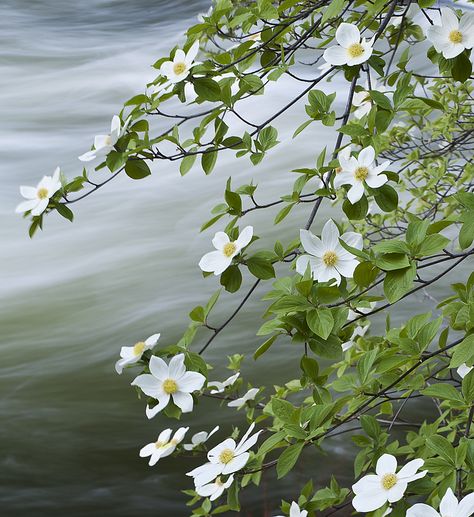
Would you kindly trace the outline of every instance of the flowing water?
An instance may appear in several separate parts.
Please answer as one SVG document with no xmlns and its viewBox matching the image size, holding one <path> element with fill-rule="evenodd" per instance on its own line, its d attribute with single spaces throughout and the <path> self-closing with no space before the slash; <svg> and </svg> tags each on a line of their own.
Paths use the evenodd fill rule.
<svg viewBox="0 0 474 517">
<path fill-rule="evenodd" d="M 129 385 L 133 373 L 117 376 L 113 367 L 120 348 L 160 331 L 163 343 L 174 344 L 184 330 L 188 312 L 218 288 L 215 278 L 203 279 L 196 263 L 209 248 L 214 229 L 199 235 L 198 229 L 222 195 L 227 177 L 232 175 L 236 185 L 254 178 L 262 192 L 256 197 L 262 202 L 275 200 L 294 181 L 288 171 L 299 166 L 312 166 L 315 155 L 334 140 L 334 131 L 310 126 L 295 142 L 290 138 L 303 113 L 303 104 L 290 111 L 284 123 L 278 122 L 282 144 L 256 168 L 230 154 L 220 157 L 215 172 L 208 178 L 197 168 L 181 179 L 176 164 L 159 164 L 151 177 L 138 182 L 119 177 L 102 190 L 74 206 L 74 225 L 54 214 L 45 220 L 45 230 L 29 240 L 26 222 L 14 214 L 20 184 L 35 184 L 42 175 L 51 173 L 59 163 L 68 177 L 81 173 L 77 156 L 88 149 L 94 134 L 103 133 L 124 100 L 143 90 L 144 84 L 155 77 L 151 64 L 182 39 L 182 32 L 209 6 L 205 0 L 84 0 L 80 3 L 49 0 L 4 0 L 0 6 L 0 57 L 2 186 L 0 190 L 0 374 L 0 516 L 181 516 L 188 515 L 180 489 L 192 487 L 192 481 L 183 474 L 200 459 L 166 459 L 152 469 L 138 455 L 139 447 L 153 440 L 169 421 L 159 416 L 148 422 L 143 405 Z M 275 515 L 281 498 L 293 498 L 308 475 L 325 483 L 327 458 L 312 453 L 305 456 L 292 476 L 275 491 L 273 474 L 265 474 L 261 490 L 249 490 L 241 515 Z M 217 365 L 213 378 L 226 378 L 225 356 L 234 352 L 250 355 L 261 340 L 255 337 L 264 285 L 236 320 L 214 341 L 205 358 Z M 283 343 L 255 365 L 251 357 L 242 372 L 249 381 L 284 382 L 297 373 L 298 349 Z M 215 401 L 202 400 L 194 413 L 182 419 L 194 432 L 221 424 L 220 438 L 225 437 L 233 424 L 245 426 L 241 413 L 217 405 Z M 248 221 L 266 244 L 277 237 L 288 242 L 307 219 L 310 206 L 302 206 L 276 229 L 271 223 L 276 212 L 249 214 Z M 259 121 L 285 103 L 300 88 L 284 78 L 281 85 L 245 107 L 248 115 Z M 350 483 L 352 446 L 342 437 L 329 443 L 332 471 L 342 482 Z M 219 324 L 233 309 L 242 295 L 224 295 L 211 323 Z M 414 303 L 431 303 L 421 296 L 397 309 L 395 322 L 412 313 Z M 314 226 L 318 231 L 329 212 L 325 206 Z M 447 281 L 437 292 L 440 299 L 448 292 Z M 207 335 L 198 335 L 197 344 L 202 344 Z"/>
</svg>

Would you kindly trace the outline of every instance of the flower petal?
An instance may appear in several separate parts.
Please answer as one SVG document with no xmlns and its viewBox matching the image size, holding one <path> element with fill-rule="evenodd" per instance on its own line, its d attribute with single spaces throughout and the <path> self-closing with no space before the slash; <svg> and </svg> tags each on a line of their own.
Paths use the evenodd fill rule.
<svg viewBox="0 0 474 517">
<path fill-rule="evenodd" d="M 206 272 L 213 272 L 215 276 L 220 275 L 223 271 L 229 267 L 232 261 L 232 258 L 228 258 L 220 251 L 213 251 L 204 255 L 201 259 L 199 263 L 199 267 Z"/>
<path fill-rule="evenodd" d="M 37 199 L 32 199 L 30 200 L 24 201 L 17 205 L 15 209 L 15 213 L 23 213 L 29 211 L 33 209 L 39 204 L 39 200 Z"/>
<path fill-rule="evenodd" d="M 420 459 L 415 459 L 409 462 L 401 468 L 397 475 L 400 478 L 411 477 L 416 474 L 416 473 L 424 464 L 424 460 Z"/>
<path fill-rule="evenodd" d="M 458 514 L 457 509 L 458 511 L 458 501 L 453 492 L 451 488 L 448 488 L 445 494 L 441 500 L 439 506 L 440 514 L 444 516 L 457 516 Z"/>
<path fill-rule="evenodd" d="M 309 264 L 310 270 L 313 274 L 322 262 L 318 259 L 309 255 L 302 255 L 297 258 L 296 264 L 296 270 L 300 275 L 304 275 L 307 269 Z"/>
<path fill-rule="evenodd" d="M 300 240 L 303 247 L 305 251 L 311 255 L 318 257 L 322 257 L 325 251 L 325 250 L 320 239 L 311 232 L 307 230 L 301 229 L 300 232 Z"/>
<path fill-rule="evenodd" d="M 406 480 L 401 480 L 399 479 L 394 486 L 387 491 L 386 490 L 387 497 L 389 502 L 396 502 L 402 499 L 405 492 L 408 484 Z"/>
<path fill-rule="evenodd" d="M 388 180 L 387 176 L 385 174 L 373 175 L 369 174 L 366 180 L 367 185 L 372 188 L 378 188 L 385 184 Z"/>
<path fill-rule="evenodd" d="M 406 513 L 406 517 L 440 517 L 440 514 L 430 506 L 423 504 L 419 503 L 408 509 Z"/>
<path fill-rule="evenodd" d="M 222 249 L 225 245 L 226 244 L 230 242 L 230 240 L 228 236 L 225 232 L 220 231 L 218 232 L 217 232 L 212 240 L 212 243 L 216 250 L 222 250 Z"/>
<path fill-rule="evenodd" d="M 137 377 L 132 381 L 131 386 L 138 386 L 142 392 L 151 397 L 156 398 L 162 394 L 161 382 L 152 375 L 148 374 L 142 374 Z"/>
<path fill-rule="evenodd" d="M 33 187 L 29 186 L 20 186 L 20 192 L 23 197 L 27 199 L 32 200 L 34 199 L 37 200 L 37 189 Z"/>
<path fill-rule="evenodd" d="M 456 517 L 470 517 L 474 512 L 474 492 L 469 494 L 462 499 L 459 503 L 457 511 Z"/>
<path fill-rule="evenodd" d="M 173 356 L 169 363 L 168 368 L 168 374 L 169 378 L 177 380 L 182 378 L 186 372 L 186 368 L 184 364 L 184 355 L 183 353 Z"/>
<path fill-rule="evenodd" d="M 178 383 L 179 391 L 191 393 L 197 390 L 201 389 L 205 381 L 205 377 L 200 373 L 193 371 L 188 371 L 180 378 Z"/>
<path fill-rule="evenodd" d="M 340 234 L 338 228 L 332 219 L 329 219 L 325 224 L 322 230 L 321 236 L 322 244 L 325 250 L 334 250 L 339 242 L 339 238 Z"/>
<path fill-rule="evenodd" d="M 453 30 L 457 30 L 459 27 L 459 22 L 457 16 L 453 10 L 449 8 L 443 7 L 445 8 L 441 8 L 441 19 L 442 27 L 449 32 Z"/>
<path fill-rule="evenodd" d="M 233 458 L 230 462 L 226 464 L 222 470 L 222 474 L 230 474 L 235 472 L 241 469 L 245 466 L 248 461 L 250 455 L 247 451 Z"/>
<path fill-rule="evenodd" d="M 251 226 L 247 226 L 241 231 L 239 236 L 235 242 L 236 246 L 239 251 L 243 248 L 247 246 L 250 242 L 252 238 L 253 234 L 253 227 Z"/>
<path fill-rule="evenodd" d="M 347 196 L 351 204 L 354 204 L 359 201 L 362 197 L 364 193 L 364 186 L 362 182 L 360 181 L 355 181 L 352 186 L 349 190 L 347 194 Z"/>
<path fill-rule="evenodd" d="M 358 156 L 358 161 L 359 165 L 367 167 L 369 167 L 373 164 L 375 157 L 375 151 L 373 147 L 369 146 L 361 150 Z"/>
<path fill-rule="evenodd" d="M 185 58 L 185 62 L 189 65 L 193 62 L 196 57 L 199 50 L 199 46 L 200 44 L 199 40 L 196 40 L 190 48 L 187 53 Z"/>
<path fill-rule="evenodd" d="M 382 476 L 388 473 L 395 473 L 397 468 L 397 462 L 396 458 L 392 455 L 388 454 L 383 454 L 378 460 L 376 466 L 376 471 L 377 475 Z"/>
<path fill-rule="evenodd" d="M 345 232 L 341 237 L 341 238 L 345 243 L 351 247 L 361 250 L 362 250 L 363 246 L 363 238 L 361 234 L 354 232 Z"/>
<path fill-rule="evenodd" d="M 154 334 L 145 340 L 145 345 L 148 347 L 154 347 L 159 339 L 160 337 L 160 333 L 156 333 L 158 334 Z"/>
<path fill-rule="evenodd" d="M 148 404 L 146 410 L 146 415 L 148 419 L 152 418 L 161 411 L 168 405 L 170 396 L 167 394 L 163 393 L 157 397 L 158 402 L 159 403 L 151 408 Z"/>
<path fill-rule="evenodd" d="M 193 398 L 191 394 L 179 391 L 172 394 L 173 401 L 181 410 L 184 413 L 192 412 L 193 408 Z"/>
<path fill-rule="evenodd" d="M 45 198 L 47 199 L 41 199 L 37 205 L 33 208 L 31 210 L 31 215 L 36 216 L 37 216 L 43 213 L 47 207 L 49 202 L 49 198 Z"/>
<path fill-rule="evenodd" d="M 149 368 L 152 375 L 157 379 L 163 381 L 168 378 L 169 374 L 168 373 L 168 366 L 163 359 L 156 356 L 151 356 L 149 363 Z"/>
<path fill-rule="evenodd" d="M 340 66 L 341 65 L 347 64 L 349 58 L 346 50 L 342 46 L 337 45 L 327 48 L 324 52 L 323 57 L 326 62 L 332 65 Z"/>
<path fill-rule="evenodd" d="M 343 47 L 347 48 L 352 44 L 360 42 L 360 32 L 356 25 L 347 23 L 341 23 L 337 29 L 335 36 L 338 43 Z"/>
<path fill-rule="evenodd" d="M 350 260 L 339 260 L 335 267 L 340 274 L 342 276 L 348 278 L 352 278 L 354 273 L 355 268 L 359 265 L 358 261 L 354 259 Z"/>
</svg>

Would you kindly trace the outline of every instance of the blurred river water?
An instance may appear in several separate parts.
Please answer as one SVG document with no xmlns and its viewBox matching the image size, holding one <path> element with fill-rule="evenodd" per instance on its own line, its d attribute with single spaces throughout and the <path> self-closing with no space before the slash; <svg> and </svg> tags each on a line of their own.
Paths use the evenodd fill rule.
<svg viewBox="0 0 474 517">
<path fill-rule="evenodd" d="M 137 453 L 171 422 L 160 416 L 148 422 L 143 405 L 129 384 L 134 376 L 129 370 L 120 377 L 113 370 L 120 348 L 161 331 L 161 344 L 172 344 L 182 335 L 189 311 L 219 287 L 214 277 L 203 279 L 197 265 L 201 256 L 210 249 L 210 240 L 218 225 L 199 235 L 199 228 L 222 197 L 228 175 L 237 186 L 253 178 L 260 186 L 256 197 L 262 203 L 274 200 L 287 191 L 295 178 L 287 172 L 297 167 L 311 167 L 322 148 L 333 143 L 335 131 L 313 125 L 295 140 L 290 138 L 305 112 L 303 101 L 276 123 L 282 142 L 257 168 L 230 153 L 219 158 L 214 174 L 207 178 L 198 167 L 181 179 L 177 164 L 160 164 L 149 178 L 136 182 L 122 176 L 74 207 L 74 225 L 54 214 L 45 218 L 45 230 L 29 240 L 26 221 L 14 214 L 20 184 L 33 185 L 45 174 L 51 174 L 58 164 L 69 178 L 80 173 L 79 155 L 89 149 L 93 136 L 108 130 L 110 120 L 126 99 L 141 91 L 157 72 L 149 66 L 182 39 L 182 34 L 210 4 L 203 0 L 84 0 L 80 3 L 55 0 L 3 0 L 0 6 L 0 114 L 0 150 L 2 157 L 0 208 L 0 516 L 189 516 L 180 490 L 192 487 L 192 480 L 183 474 L 201 459 L 165 459 L 152 469 Z M 212 378 L 226 379 L 226 354 L 239 353 L 249 356 L 242 373 L 249 381 L 284 382 L 298 375 L 298 350 L 287 343 L 275 348 L 257 364 L 250 356 L 262 340 L 254 335 L 260 325 L 261 297 L 268 285 L 262 285 L 246 308 L 209 348 L 205 357 L 216 366 Z M 281 498 L 293 498 L 308 476 L 326 483 L 328 458 L 311 452 L 305 456 L 293 473 L 275 492 L 273 473 L 265 474 L 261 490 L 248 490 L 241 515 L 276 515 Z M 195 432 L 222 425 L 216 439 L 223 439 L 235 424 L 245 428 L 243 414 L 205 399 L 181 421 Z M 307 219 L 310 207 L 303 205 L 276 228 L 272 224 L 276 211 L 249 214 L 248 221 L 262 238 L 255 250 L 276 238 L 289 242 Z M 245 108 L 258 121 L 282 106 L 301 87 L 286 78 Z M 352 479 L 352 457 L 356 450 L 342 437 L 328 442 L 332 474 L 348 484 Z M 240 301 L 241 293 L 231 296 L 224 294 L 211 322 L 219 325 Z M 392 321 L 401 321 L 413 311 L 414 304 L 434 305 L 422 295 L 396 309 Z M 329 214 L 330 206 L 324 206 L 313 228 L 319 230 Z M 449 279 L 438 288 L 439 300 L 448 294 Z M 204 332 L 197 337 L 197 346 L 205 342 Z M 330 88 L 343 88 L 343 83 L 331 83 Z"/>
</svg>

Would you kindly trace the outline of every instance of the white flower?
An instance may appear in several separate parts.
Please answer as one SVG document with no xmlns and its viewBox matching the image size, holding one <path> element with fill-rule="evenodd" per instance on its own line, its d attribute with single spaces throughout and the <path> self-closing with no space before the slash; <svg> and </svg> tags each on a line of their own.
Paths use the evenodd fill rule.
<svg viewBox="0 0 474 517">
<path fill-rule="evenodd" d="M 250 456 L 248 450 L 257 442 L 260 431 L 251 436 L 250 435 L 256 425 L 253 422 L 238 444 L 230 437 L 209 451 L 207 455 L 209 462 L 187 473 L 190 476 L 194 478 L 195 487 L 199 487 L 205 485 L 218 476 L 231 474 L 243 468 L 246 464 Z"/>
<path fill-rule="evenodd" d="M 376 188 L 380 187 L 388 181 L 387 175 L 381 173 L 389 167 L 390 162 L 386 161 L 378 166 L 375 163 L 375 152 L 374 147 L 370 146 L 361 150 L 357 158 L 351 156 L 348 160 L 346 155 L 339 153 L 338 158 L 342 171 L 335 176 L 334 181 L 334 187 L 337 188 L 350 183 L 351 187 L 347 193 L 349 201 L 353 204 L 360 200 L 364 193 L 364 181 L 370 188 Z"/>
<path fill-rule="evenodd" d="M 364 315 L 369 313 L 376 307 L 377 303 L 375 300 L 374 302 L 370 302 L 368 307 L 357 307 L 357 312 L 349 308 L 347 320 L 351 321 L 361 316 L 362 313 Z"/>
<path fill-rule="evenodd" d="M 149 443 L 141 449 L 139 453 L 140 457 L 146 457 L 150 456 L 149 466 L 153 466 L 162 458 L 170 455 L 173 453 L 177 446 L 183 439 L 189 427 L 180 427 L 175 433 L 172 439 L 170 441 L 172 430 L 168 428 L 161 432 L 156 442 Z"/>
<path fill-rule="evenodd" d="M 290 507 L 290 510 L 289 517 L 306 517 L 308 513 L 309 512 L 305 510 L 301 510 L 298 504 L 294 501 L 293 501 Z M 283 516 L 275 516 L 278 517 L 285 517 Z"/>
<path fill-rule="evenodd" d="M 297 259 L 296 266 L 296 271 L 303 276 L 309 264 L 311 270 L 313 279 L 322 282 L 326 282 L 332 279 L 336 280 L 337 285 L 339 285 L 342 277 L 352 278 L 355 269 L 359 263 L 354 256 L 343 248 L 339 241 L 339 237 L 348 245 L 354 248 L 361 250 L 363 245 L 363 240 L 361 235 L 353 232 L 347 232 L 340 236 L 339 231 L 335 223 L 330 219 L 324 225 L 320 239 L 307 230 L 300 230 L 300 238 L 302 246 L 309 255 L 302 255 Z"/>
<path fill-rule="evenodd" d="M 200 486 L 196 487 L 196 492 L 202 497 L 208 497 L 212 502 L 223 494 L 224 490 L 230 487 L 234 480 L 234 476 L 230 475 L 228 479 L 224 483 L 219 476 L 213 481 L 207 484 Z"/>
<path fill-rule="evenodd" d="M 20 186 L 20 194 L 27 200 L 20 203 L 15 210 L 16 213 L 23 213 L 31 210 L 31 216 L 38 216 L 44 212 L 48 205 L 51 197 L 61 188 L 60 175 L 60 168 L 57 167 L 52 176 L 44 176 L 38 184 L 36 188 L 28 186 Z"/>
<path fill-rule="evenodd" d="M 206 378 L 200 373 L 193 371 L 186 371 L 184 363 L 184 354 L 178 354 L 172 358 L 168 366 L 162 358 L 154 356 L 150 357 L 149 368 L 151 373 L 139 375 L 131 384 L 138 387 L 147 395 L 157 400 L 158 404 L 151 409 L 148 405 L 145 412 L 149 420 L 168 405 L 171 396 L 175 405 L 179 407 L 183 413 L 191 412 L 193 408 L 193 398 L 191 393 L 202 388 Z"/>
<path fill-rule="evenodd" d="M 345 352 L 352 348 L 354 345 L 355 347 L 357 337 L 363 337 L 366 333 L 370 325 L 370 323 L 365 326 L 366 327 L 358 326 L 356 327 L 353 332 L 350 338 L 347 342 L 341 344 L 341 345 L 343 352 Z"/>
<path fill-rule="evenodd" d="M 236 241 L 231 242 L 227 234 L 223 232 L 217 232 L 212 241 L 213 246 L 215 247 L 217 251 L 213 251 L 206 254 L 202 257 L 199 263 L 199 267 L 206 272 L 213 272 L 217 277 L 231 265 L 233 257 L 234 257 L 245 247 L 250 243 L 253 235 L 253 226 L 247 226 L 242 231 Z"/>
<path fill-rule="evenodd" d="M 166 76 L 169 82 L 174 84 L 182 81 L 189 75 L 191 68 L 200 63 L 194 62 L 194 60 L 199 50 L 199 41 L 195 41 L 186 54 L 182 49 L 177 49 L 174 56 L 173 61 L 166 61 L 161 65 L 160 72 L 162 75 Z"/>
<path fill-rule="evenodd" d="M 433 44 L 437 52 L 441 53 L 447 59 L 453 58 L 460 54 L 466 49 L 472 48 L 474 44 L 474 13 L 464 14 L 459 22 L 454 11 L 448 8 L 441 8 L 441 25 L 432 25 L 427 30 L 427 37 Z"/>
<path fill-rule="evenodd" d="M 370 512 L 382 507 L 387 501 L 391 503 L 398 501 L 402 498 L 407 488 L 408 483 L 425 476 L 428 471 L 416 472 L 425 462 L 421 459 L 416 459 L 409 462 L 396 473 L 397 467 L 397 460 L 393 455 L 385 454 L 378 459 L 376 467 L 376 474 L 365 476 L 351 487 L 355 495 L 352 503 L 357 512 Z"/>
<path fill-rule="evenodd" d="M 206 442 L 213 434 L 219 430 L 219 426 L 217 426 L 208 433 L 204 431 L 199 432 L 194 434 L 191 439 L 191 443 L 189 444 L 184 444 L 184 449 L 189 451 Z"/>
<path fill-rule="evenodd" d="M 117 373 L 121 374 L 125 366 L 137 363 L 141 358 L 144 352 L 153 348 L 156 344 L 160 336 L 159 333 L 151 336 L 144 341 L 138 342 L 132 347 L 122 347 L 120 353 L 121 358 L 116 362 L 115 367 Z"/>
<path fill-rule="evenodd" d="M 341 23 L 336 31 L 335 37 L 339 45 L 331 46 L 324 51 L 323 58 L 332 65 L 347 65 L 352 66 L 360 64 L 368 60 L 372 54 L 372 47 L 373 41 L 368 41 L 364 38 L 361 39 L 360 32 L 356 25 L 345 23 Z"/>
<path fill-rule="evenodd" d="M 474 368 L 473 366 L 469 367 L 466 363 L 462 363 L 457 369 L 457 372 L 460 377 L 463 378 Z"/>
<path fill-rule="evenodd" d="M 83 162 L 92 162 L 103 158 L 112 151 L 118 140 L 124 135 L 131 118 L 128 118 L 122 128 L 120 119 L 118 116 L 114 115 L 112 119 L 110 133 L 106 135 L 96 135 L 94 139 L 94 149 L 85 153 L 79 157 L 79 160 Z"/>
<path fill-rule="evenodd" d="M 465 496 L 459 503 L 451 488 L 448 488 L 443 498 L 441 499 L 438 512 L 432 508 L 432 507 L 422 503 L 416 504 L 407 511 L 406 517 L 470 517 L 474 512 L 474 493 Z"/>
<path fill-rule="evenodd" d="M 253 388 L 249 390 L 243 395 L 243 396 L 232 401 L 228 403 L 228 407 L 236 407 L 239 409 L 245 405 L 247 401 L 254 400 L 259 390 L 259 388 Z"/>
<path fill-rule="evenodd" d="M 369 91 L 369 85 L 370 84 L 366 83 L 365 90 L 354 93 L 352 103 L 357 109 L 354 111 L 354 115 L 357 119 L 361 119 L 361 118 L 369 113 L 372 107 L 372 102 Z M 383 85 L 379 85 L 376 80 L 372 79 L 370 91 L 377 91 L 382 93 L 386 91 L 386 89 Z"/>
<path fill-rule="evenodd" d="M 208 384 L 209 387 L 214 387 L 210 391 L 211 394 L 216 394 L 224 392 L 226 388 L 233 385 L 236 381 L 240 375 L 240 372 L 237 372 L 237 373 L 229 377 L 225 380 L 223 382 L 217 381 L 209 381 Z"/>
</svg>

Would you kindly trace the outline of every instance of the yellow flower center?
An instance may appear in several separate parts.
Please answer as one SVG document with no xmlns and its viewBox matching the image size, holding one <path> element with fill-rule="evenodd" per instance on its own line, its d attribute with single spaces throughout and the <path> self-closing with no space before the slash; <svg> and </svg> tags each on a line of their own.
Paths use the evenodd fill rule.
<svg viewBox="0 0 474 517">
<path fill-rule="evenodd" d="M 449 40 L 453 43 L 458 44 L 462 42 L 463 41 L 463 37 L 462 33 L 458 30 L 452 30 L 449 35 Z"/>
<path fill-rule="evenodd" d="M 231 257 L 235 252 L 237 248 L 235 243 L 234 242 L 230 242 L 226 244 L 225 244 L 223 248 L 223 254 L 227 257 Z"/>
<path fill-rule="evenodd" d="M 224 464 L 228 464 L 234 457 L 235 456 L 233 451 L 229 449 L 225 449 L 220 453 L 219 457 L 219 461 Z"/>
<path fill-rule="evenodd" d="M 138 356 L 142 354 L 146 346 L 144 342 L 137 342 L 134 346 L 133 348 L 133 352 L 135 356 Z"/>
<path fill-rule="evenodd" d="M 163 383 L 163 389 L 165 393 L 170 394 L 176 393 L 178 389 L 177 382 L 172 379 L 166 379 Z"/>
<path fill-rule="evenodd" d="M 337 254 L 333 251 L 326 251 L 323 256 L 323 261 L 326 266 L 334 266 L 337 262 Z"/>
<path fill-rule="evenodd" d="M 395 486 L 397 482 L 397 476 L 392 473 L 388 473 L 390 474 L 385 474 L 382 478 L 382 485 L 385 490 L 388 490 Z"/>
<path fill-rule="evenodd" d="M 369 172 L 368 168 L 364 166 L 360 166 L 355 169 L 354 174 L 355 179 L 359 181 L 364 181 L 367 177 L 369 173 Z"/>
<path fill-rule="evenodd" d="M 364 52 L 364 47 L 359 43 L 352 43 L 347 49 L 349 56 L 354 59 L 360 57 Z"/>
<path fill-rule="evenodd" d="M 179 75 L 185 72 L 186 70 L 186 64 L 183 62 L 177 62 L 179 63 L 175 63 L 173 67 L 173 70 L 176 75 Z"/>
<path fill-rule="evenodd" d="M 166 442 L 157 441 L 156 443 L 155 441 L 155 447 L 158 449 L 162 448 L 166 443 Z"/>
<path fill-rule="evenodd" d="M 43 187 L 43 188 L 38 189 L 37 193 L 37 197 L 42 200 L 48 198 L 48 189 L 47 189 Z"/>
</svg>

